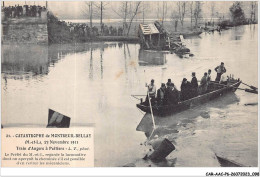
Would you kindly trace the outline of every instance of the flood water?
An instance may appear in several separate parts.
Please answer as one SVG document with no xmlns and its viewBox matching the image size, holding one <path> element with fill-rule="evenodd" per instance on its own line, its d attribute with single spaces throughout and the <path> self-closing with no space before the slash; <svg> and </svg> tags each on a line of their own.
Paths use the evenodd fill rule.
<svg viewBox="0 0 260 177">
<path fill-rule="evenodd" d="M 140 102 L 131 96 L 133 94 L 142 95 L 146 93 L 145 82 L 149 82 L 153 77 L 157 88 L 170 77 L 179 89 L 183 78 L 191 79 L 191 73 L 196 72 L 198 81 L 208 69 L 212 69 L 212 80 L 217 76 L 214 69 L 222 61 L 224 62 L 228 73 L 250 85 L 258 86 L 258 44 L 257 25 L 235 27 L 229 30 L 209 34 L 203 33 L 198 37 L 185 39 L 186 45 L 195 56 L 188 58 L 180 58 L 174 54 L 149 51 L 141 51 L 139 44 L 126 44 L 115 42 L 81 44 L 41 46 L 2 46 L 2 77 L 1 81 L 2 93 L 2 124 L 5 128 L 12 127 L 46 127 L 48 120 L 48 109 L 50 108 L 71 117 L 71 127 L 95 126 L 95 166 L 121 166 L 128 163 L 133 163 L 137 166 L 167 166 L 141 160 L 150 148 L 143 145 L 147 138 L 143 131 L 136 131 L 137 127 L 151 120 L 136 108 L 135 104 Z M 167 158 L 166 165 L 180 167 L 220 166 L 216 158 L 215 154 L 248 166 L 257 166 L 258 154 L 258 110 L 257 105 L 245 106 L 245 104 L 258 102 L 257 95 L 237 89 L 236 93 L 230 94 L 190 110 L 163 118 L 156 118 L 156 123 L 158 130 L 156 134 L 159 138 L 166 137 L 177 147 Z M 247 88 L 242 84 L 240 88 Z"/>
</svg>

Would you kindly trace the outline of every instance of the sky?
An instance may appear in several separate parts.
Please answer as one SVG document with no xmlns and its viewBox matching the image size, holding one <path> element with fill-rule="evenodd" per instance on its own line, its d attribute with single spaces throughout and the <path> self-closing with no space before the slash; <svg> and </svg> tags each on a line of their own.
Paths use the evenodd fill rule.
<svg viewBox="0 0 260 177">
<path fill-rule="evenodd" d="M 86 12 L 88 11 L 87 2 L 81 1 L 48 1 L 48 9 L 59 18 L 63 20 L 70 19 L 81 19 L 88 18 L 88 14 Z M 215 13 L 218 11 L 220 15 L 229 16 L 229 8 L 233 2 L 231 1 L 227 1 L 223 2 L 219 1 L 216 2 L 212 1 L 202 1 L 202 16 L 210 18 L 211 16 L 211 8 L 213 3 L 215 8 Z M 112 2 L 104 2 L 106 3 L 104 14 L 104 18 L 108 18 L 112 19 L 121 18 L 118 14 L 120 13 L 119 9 L 122 3 L 119 1 L 115 2 L 111 1 Z M 157 18 L 158 6 L 162 8 L 162 2 L 152 1 L 153 2 L 146 1 L 145 4 L 141 4 L 141 10 L 143 5 L 146 8 L 145 13 L 145 18 Z M 177 10 L 177 2 L 167 1 L 167 18 L 171 18 L 172 13 Z M 46 1 L 26 1 L 26 3 L 30 5 L 39 5 L 44 6 L 46 5 Z M 24 5 L 25 1 L 21 1 L 17 2 L 13 1 L 5 1 L 5 6 L 13 5 L 17 4 Z M 243 2 L 243 8 L 245 9 L 245 13 L 248 14 L 250 10 L 250 2 Z M 94 6 L 95 11 L 97 14 L 93 18 L 98 18 L 99 14 L 96 6 Z M 187 16 L 188 18 L 190 13 L 189 10 L 189 3 L 186 7 L 187 11 Z M 142 18 L 142 13 L 137 15 L 137 18 Z M 94 3 L 99 6 L 100 2 L 97 1 Z M 161 13 L 158 14 L 161 16 Z"/>
</svg>

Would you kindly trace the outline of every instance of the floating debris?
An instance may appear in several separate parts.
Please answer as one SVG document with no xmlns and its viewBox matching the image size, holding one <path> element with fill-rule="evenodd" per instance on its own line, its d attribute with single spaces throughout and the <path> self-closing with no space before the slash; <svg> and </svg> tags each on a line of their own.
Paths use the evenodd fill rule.
<svg viewBox="0 0 260 177">
<path fill-rule="evenodd" d="M 243 165 L 238 163 L 231 160 L 227 159 L 223 157 L 221 157 L 215 154 L 222 168 L 223 167 L 246 167 Z"/>
</svg>

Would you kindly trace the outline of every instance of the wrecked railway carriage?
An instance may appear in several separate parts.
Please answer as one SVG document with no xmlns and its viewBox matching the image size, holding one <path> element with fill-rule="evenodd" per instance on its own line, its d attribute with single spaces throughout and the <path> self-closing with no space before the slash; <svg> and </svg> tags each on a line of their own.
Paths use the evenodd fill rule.
<svg viewBox="0 0 260 177">
<path fill-rule="evenodd" d="M 186 48 L 181 39 L 181 36 L 175 35 L 170 35 L 163 27 L 160 23 L 156 21 L 156 22 L 149 24 L 141 24 L 139 25 L 138 34 L 140 41 L 141 48 L 147 50 L 168 50 L 168 51 L 176 53 L 177 55 L 181 57 L 184 55 L 189 54 L 189 56 L 193 56 L 190 53 L 190 49 Z"/>
</svg>

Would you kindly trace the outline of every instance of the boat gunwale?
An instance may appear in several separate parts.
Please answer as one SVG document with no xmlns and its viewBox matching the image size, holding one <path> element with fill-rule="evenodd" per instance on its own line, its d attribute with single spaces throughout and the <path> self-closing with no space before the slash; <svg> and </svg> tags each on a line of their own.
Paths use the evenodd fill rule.
<svg viewBox="0 0 260 177">
<path fill-rule="evenodd" d="M 180 106 L 186 103 L 191 102 L 191 101 L 199 98 L 203 96 L 210 95 L 217 92 L 222 91 L 224 91 L 226 89 L 231 88 L 238 84 L 238 86 L 240 85 L 242 81 L 240 80 L 239 80 L 231 85 L 223 86 L 223 88 L 218 89 L 204 94 L 200 95 L 197 96 L 181 102 L 177 102 L 179 103 L 175 105 L 171 104 L 172 105 L 155 106 L 152 106 L 152 108 L 158 110 L 162 108 L 168 108 Z M 150 108 L 150 106 L 146 106 L 141 104 L 140 102 L 137 107 L 139 106 L 145 108 Z M 214 81 L 210 81 L 213 82 L 214 84 Z"/>
</svg>

